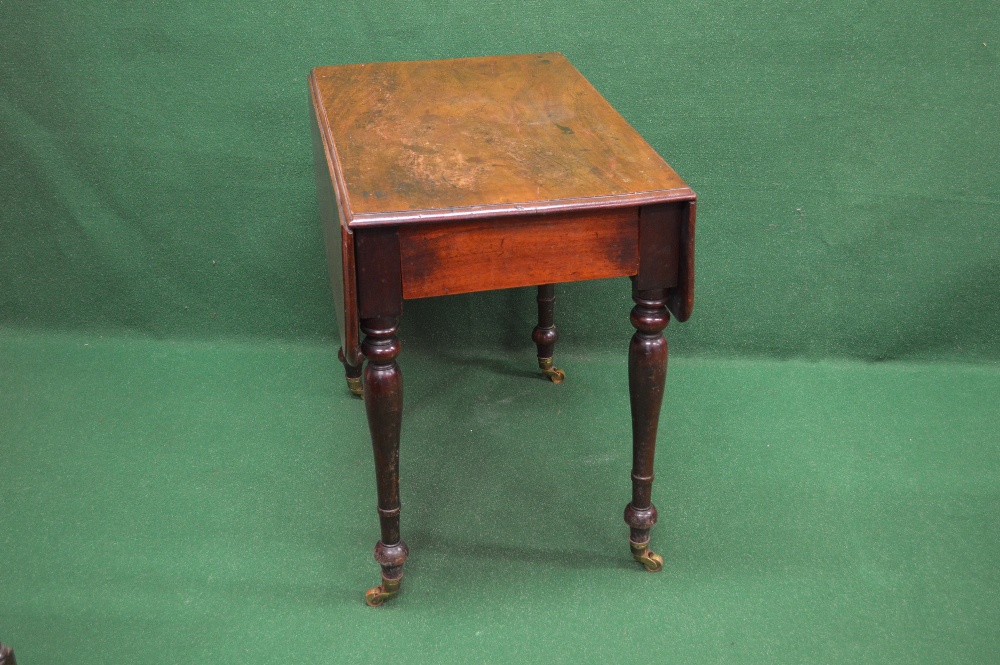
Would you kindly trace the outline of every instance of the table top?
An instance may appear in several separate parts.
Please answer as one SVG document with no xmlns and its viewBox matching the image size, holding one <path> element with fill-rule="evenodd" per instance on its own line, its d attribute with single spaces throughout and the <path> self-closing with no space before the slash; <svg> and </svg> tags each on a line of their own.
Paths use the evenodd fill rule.
<svg viewBox="0 0 1000 665">
<path fill-rule="evenodd" d="M 695 195 L 675 172 L 560 53 L 549 53 L 430 61 L 359 64 L 315 68 L 309 83 L 345 223 L 349 228 L 626 206 L 695 199 Z"/>
</svg>

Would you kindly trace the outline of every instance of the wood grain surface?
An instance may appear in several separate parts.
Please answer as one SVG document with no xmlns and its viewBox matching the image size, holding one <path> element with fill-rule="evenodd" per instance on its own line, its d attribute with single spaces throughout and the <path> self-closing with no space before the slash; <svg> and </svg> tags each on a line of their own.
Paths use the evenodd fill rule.
<svg viewBox="0 0 1000 665">
<path fill-rule="evenodd" d="M 402 263 L 403 296 L 407 299 L 563 282 L 634 275 L 638 269 L 638 212 L 636 208 L 497 219 L 486 223 L 481 221 L 455 222 L 400 227 L 400 255 Z"/>
<path fill-rule="evenodd" d="M 537 54 L 434 61 L 361 64 L 314 68 L 311 77 L 314 99 L 318 101 L 321 130 L 331 147 L 336 177 L 348 227 L 526 214 L 534 212 L 613 207 L 694 199 L 694 193 L 650 146 L 560 53 Z"/>
<path fill-rule="evenodd" d="M 381 537 L 374 552 L 382 571 L 382 583 L 365 593 L 368 605 L 378 606 L 398 592 L 409 549 L 400 534 L 399 455 L 403 399 L 402 375 L 396 360 L 402 347 L 397 333 L 404 299 L 538 285 L 538 324 L 532 332 L 542 371 L 557 384 L 566 374 L 551 364 L 558 334 L 554 321 L 554 283 L 633 276 L 632 336 L 628 359 L 633 438 L 633 496 L 625 511 L 633 558 L 654 573 L 662 568 L 663 558 L 649 550 L 649 535 L 657 517 L 651 496 L 657 427 L 666 378 L 668 306 L 683 321 L 693 306 L 694 193 L 560 53 L 440 61 L 363 64 L 316 68 L 310 76 L 319 200 L 326 234 L 330 268 L 347 359 L 359 324 L 363 334 L 363 392 L 375 459 Z M 344 363 L 349 387 L 356 392 L 358 364 Z"/>
</svg>

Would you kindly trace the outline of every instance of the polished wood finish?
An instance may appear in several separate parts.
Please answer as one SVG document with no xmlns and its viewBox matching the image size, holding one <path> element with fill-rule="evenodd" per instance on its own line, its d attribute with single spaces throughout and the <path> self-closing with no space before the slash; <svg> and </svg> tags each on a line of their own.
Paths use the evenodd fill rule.
<svg viewBox="0 0 1000 665">
<path fill-rule="evenodd" d="M 365 335 L 361 348 L 367 362 L 364 370 L 365 400 L 375 457 L 378 486 L 378 509 L 381 522 L 383 547 L 399 543 L 399 492 L 398 457 L 402 412 L 402 374 L 396 361 L 402 346 L 397 335 L 399 318 L 402 313 L 402 300 L 398 236 L 394 228 L 375 228 L 358 233 L 356 244 L 358 275 L 358 298 L 361 330 Z"/>
<path fill-rule="evenodd" d="M 639 232 L 642 239 L 640 260 L 641 266 L 636 277 L 636 285 L 638 289 L 645 289 L 674 286 L 678 283 L 679 251 L 678 241 L 680 233 L 681 217 L 684 210 L 676 204 L 667 203 L 642 207 L 640 215 Z"/>
<path fill-rule="evenodd" d="M 376 550 L 376 557 L 388 578 L 399 578 L 402 574 L 401 566 L 405 560 L 405 545 L 400 546 L 399 453 L 403 396 L 402 373 L 396 361 L 401 348 L 398 333 L 398 318 L 393 316 L 362 318 L 362 330 L 365 335 L 362 347 L 367 362 L 364 369 L 365 403 L 374 452 L 378 497 L 378 512 L 382 536 Z M 400 551 L 392 558 L 384 554 L 391 547 Z"/>
<path fill-rule="evenodd" d="M 668 290 L 667 306 L 675 318 L 681 322 L 687 321 L 691 315 L 694 304 L 694 277 L 695 273 L 694 256 L 696 202 L 694 200 L 680 205 L 686 208 L 686 214 L 682 217 L 679 240 L 678 279 L 676 285 Z"/>
<path fill-rule="evenodd" d="M 402 373 L 396 361 L 402 346 L 397 335 L 403 300 L 401 286 L 398 235 L 395 228 L 375 228 L 358 232 L 356 240 L 356 249 L 360 326 L 364 337 L 361 348 L 367 362 L 364 369 L 365 404 L 374 453 L 381 538 L 376 544 L 375 557 L 382 569 L 383 583 L 371 590 L 367 596 L 369 604 L 377 605 L 396 592 L 403 574 L 402 567 L 408 555 L 408 549 L 400 534 L 399 455 L 403 400 Z"/>
<path fill-rule="evenodd" d="M 398 336 L 398 316 L 388 315 L 362 318 L 361 329 L 365 336 L 362 345 L 362 350 L 367 360 L 364 371 L 365 405 L 374 454 L 378 502 L 377 507 L 381 536 L 375 547 L 374 556 L 382 571 L 382 583 L 369 591 L 366 597 L 370 605 L 378 605 L 398 590 L 403 574 L 403 565 L 408 556 L 408 548 L 400 533 L 399 455 L 403 400 L 402 373 L 396 361 L 401 345 Z"/>
<path fill-rule="evenodd" d="M 443 223 L 403 227 L 400 232 L 404 297 L 408 299 L 535 285 L 541 282 L 565 282 L 634 275 L 638 267 L 638 219 L 637 208 L 616 209 L 496 219 L 487 225 L 480 221 Z"/>
<path fill-rule="evenodd" d="M 552 358 L 554 353 L 554 347 L 559 338 L 558 332 L 554 322 L 554 313 L 555 291 L 553 283 L 538 286 L 536 299 L 538 314 L 538 322 L 532 333 L 532 338 L 536 345 L 538 359 Z"/>
<path fill-rule="evenodd" d="M 633 300 L 635 304 L 630 315 L 630 321 L 636 330 L 630 342 L 628 357 L 629 390 L 632 420 L 633 445 L 632 500 L 625 508 L 625 520 L 630 528 L 630 543 L 641 546 L 649 544 L 650 530 L 657 522 L 657 511 L 651 500 L 651 493 L 657 431 L 667 371 L 668 345 L 662 332 L 669 323 L 669 314 L 666 305 L 666 288 L 640 289 L 636 278 L 633 289 Z"/>
<path fill-rule="evenodd" d="M 632 498 L 625 511 L 633 557 L 650 571 L 660 570 L 663 559 L 649 550 L 649 535 L 657 517 L 651 494 L 658 422 L 665 384 L 668 349 L 663 332 L 671 317 L 686 321 L 693 307 L 695 194 L 560 53 L 434 61 L 345 65 L 315 68 L 309 78 L 313 105 L 317 183 L 347 376 L 356 381 L 364 355 L 364 396 L 375 461 L 381 537 L 374 552 L 383 580 L 365 596 L 375 606 L 398 593 L 408 550 L 400 532 L 399 461 L 403 403 L 398 330 L 405 299 L 538 284 L 538 322 L 532 333 L 543 374 L 558 384 L 566 374 L 551 365 L 558 334 L 554 321 L 555 283 L 620 276 L 633 277 L 632 338 L 627 355 L 633 434 Z"/>
<path fill-rule="evenodd" d="M 343 222 L 344 216 L 332 165 L 331 146 L 325 142 L 317 120 L 318 101 L 313 88 L 313 100 L 311 118 L 315 174 L 319 212 L 322 225 L 331 289 L 334 299 L 343 362 L 348 379 L 356 377 L 360 370 L 362 359 L 360 345 L 354 243 L 353 234 Z"/>
<path fill-rule="evenodd" d="M 397 229 L 389 227 L 362 230 L 356 234 L 355 247 L 356 266 L 358 286 L 358 311 L 361 318 L 370 318 L 380 316 L 402 316 L 402 296 L 401 260 L 399 240 Z"/>
<path fill-rule="evenodd" d="M 620 207 L 694 198 L 693 191 L 560 53 L 435 61 L 376 63 L 314 68 L 312 75 L 313 91 L 322 106 L 321 123 L 341 174 L 337 181 L 348 227 L 504 216 L 572 209 Z"/>
<path fill-rule="evenodd" d="M 533 330 L 532 338 L 536 345 L 539 368 L 544 376 L 548 378 L 554 383 L 561 383 L 565 378 L 565 372 L 553 366 L 554 347 L 559 338 L 558 331 L 554 323 L 555 284 L 545 284 L 539 286 L 537 290 L 538 323 Z"/>
</svg>

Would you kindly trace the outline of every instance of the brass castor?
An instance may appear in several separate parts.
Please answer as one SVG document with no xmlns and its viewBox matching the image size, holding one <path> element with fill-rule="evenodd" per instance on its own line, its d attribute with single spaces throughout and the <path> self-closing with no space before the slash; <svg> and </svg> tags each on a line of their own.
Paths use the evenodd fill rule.
<svg viewBox="0 0 1000 665">
<path fill-rule="evenodd" d="M 659 572 L 663 566 L 663 559 L 661 555 L 655 553 L 648 549 L 648 541 L 644 543 L 635 543 L 630 540 L 630 546 L 632 553 L 634 559 L 645 567 L 648 572 Z"/>
<path fill-rule="evenodd" d="M 565 378 L 565 372 L 561 369 L 553 368 L 553 358 L 539 358 L 538 363 L 539 367 L 544 375 L 549 378 L 552 382 L 557 384 L 563 382 Z"/>
<path fill-rule="evenodd" d="M 350 392 L 353 396 L 363 397 L 362 373 L 362 369 L 360 365 L 355 367 L 348 364 L 342 347 L 338 349 L 338 360 L 343 364 L 346 374 L 345 378 Z"/>
<path fill-rule="evenodd" d="M 347 377 L 346 380 L 349 390 L 352 395 L 363 398 L 363 391 L 362 378 L 360 377 Z"/>
<path fill-rule="evenodd" d="M 383 604 L 384 601 L 396 595 L 400 590 L 401 579 L 387 579 L 383 577 L 381 584 L 368 590 L 365 595 L 365 599 L 367 604 L 372 607 L 377 607 Z"/>
</svg>

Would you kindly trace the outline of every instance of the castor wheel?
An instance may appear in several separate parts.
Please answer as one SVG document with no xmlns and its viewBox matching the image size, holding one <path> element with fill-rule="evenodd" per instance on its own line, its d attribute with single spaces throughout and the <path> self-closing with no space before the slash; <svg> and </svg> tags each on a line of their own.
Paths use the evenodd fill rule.
<svg viewBox="0 0 1000 665">
<path fill-rule="evenodd" d="M 561 369 L 553 367 L 553 358 L 539 358 L 538 361 L 539 367 L 544 375 L 549 378 L 552 382 L 557 384 L 563 382 L 565 379 L 565 372 Z"/>
<path fill-rule="evenodd" d="M 630 541 L 630 546 L 634 559 L 645 567 L 648 572 L 659 572 L 663 566 L 663 559 L 661 555 L 655 553 L 648 548 L 648 542 L 638 544 Z"/>
<path fill-rule="evenodd" d="M 389 599 L 398 594 L 400 587 L 401 579 L 387 579 L 383 577 L 381 584 L 368 590 L 365 595 L 365 599 L 367 604 L 372 607 L 377 607 L 383 604 L 385 600 Z"/>
</svg>

